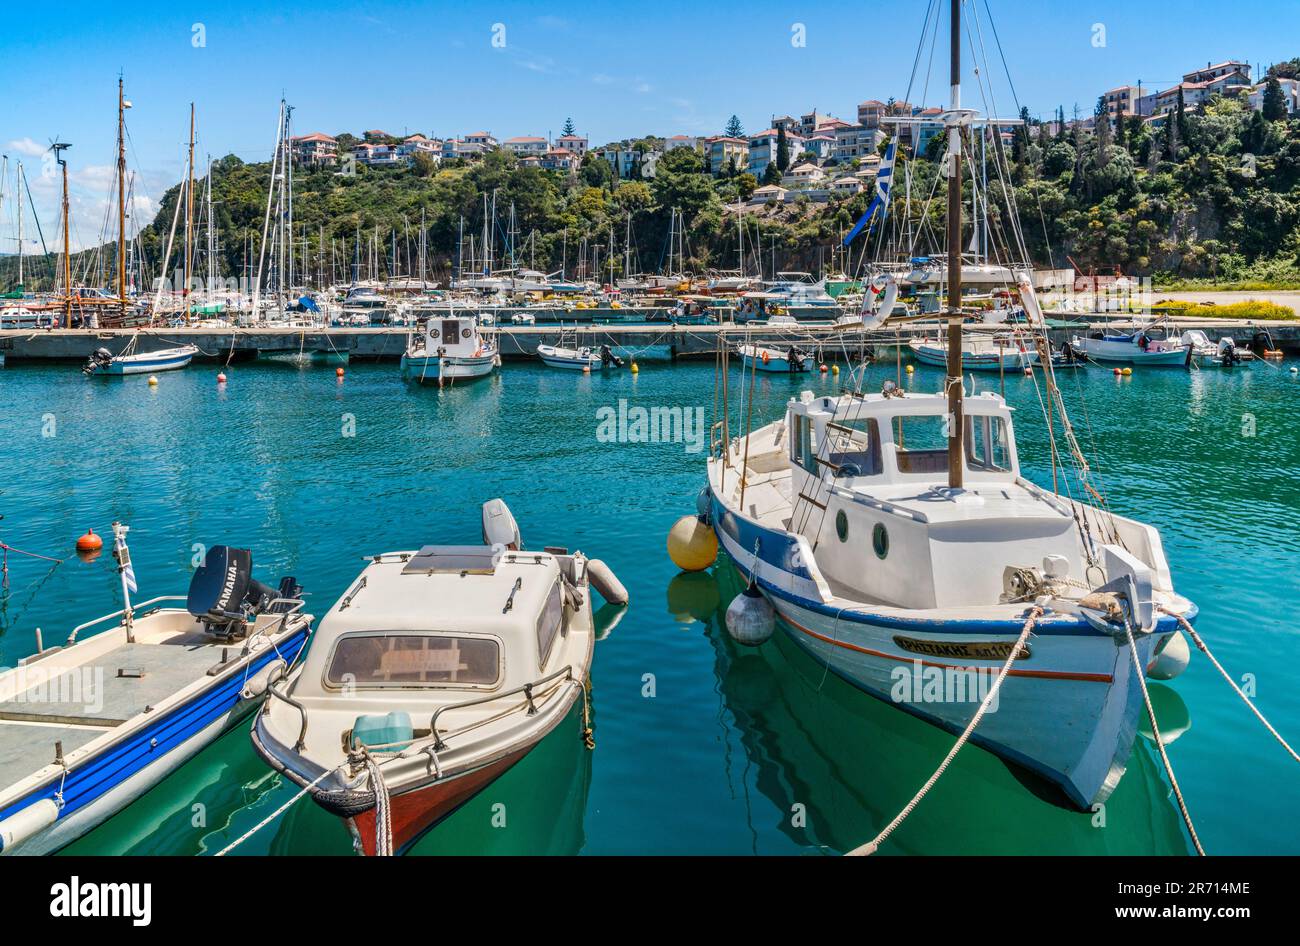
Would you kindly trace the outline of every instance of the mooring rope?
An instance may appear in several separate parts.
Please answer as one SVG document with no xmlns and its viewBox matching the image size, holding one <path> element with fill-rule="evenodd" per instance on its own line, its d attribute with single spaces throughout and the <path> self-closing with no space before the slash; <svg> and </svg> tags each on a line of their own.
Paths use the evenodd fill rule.
<svg viewBox="0 0 1300 946">
<path fill-rule="evenodd" d="M 1154 740 L 1157 747 L 1183 819 L 1199 856 L 1205 856 L 1205 852 L 1199 840 L 1169 759 L 1160 734 L 1145 678 L 1145 671 L 1138 658 L 1131 625 L 1126 612 L 1124 624 L 1134 671 L 1140 686 Z"/>
<path fill-rule="evenodd" d="M 987 711 L 1015 661 L 1025 646 L 1037 620 L 1044 613 L 1043 609 L 1035 604 L 1028 612 L 1020 634 L 992 685 L 966 727 L 939 766 L 913 797 L 884 829 L 871 841 L 848 852 L 848 856 L 863 856 L 875 853 L 879 847 L 913 811 L 942 775 L 972 734 Z"/>
<path fill-rule="evenodd" d="M 331 770 L 327 770 L 303 788 L 290 799 L 252 828 L 214 855 L 218 857 L 224 856 L 251 837 L 288 809 L 322 781 L 331 774 Z"/>
<path fill-rule="evenodd" d="M 1210 651 L 1204 642 L 1184 616 L 1160 605 L 1158 610 L 1175 618 L 1197 646 L 1209 659 L 1235 692 L 1273 736 L 1296 761 L 1300 763 L 1300 757 L 1297 753 L 1269 722 L 1250 699 L 1240 688 Z"/>
<path fill-rule="evenodd" d="M 375 797 L 375 838 L 376 856 L 384 857 L 393 856 L 393 844 L 391 818 L 391 799 L 378 765 L 370 754 L 365 753 L 364 762 Z"/>
</svg>

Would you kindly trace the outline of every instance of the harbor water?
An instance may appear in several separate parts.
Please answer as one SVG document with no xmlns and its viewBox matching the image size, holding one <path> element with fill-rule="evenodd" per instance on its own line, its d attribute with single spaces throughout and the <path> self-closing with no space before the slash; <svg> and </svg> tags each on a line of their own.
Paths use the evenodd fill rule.
<svg viewBox="0 0 1300 946">
<path fill-rule="evenodd" d="M 0 600 L 0 666 L 34 652 L 38 626 L 47 645 L 61 642 L 74 625 L 121 607 L 111 555 L 83 562 L 71 547 L 88 526 L 105 535 L 114 519 L 127 522 L 140 598 L 183 593 L 208 544 L 250 547 L 257 578 L 297 577 L 319 616 L 348 588 L 369 553 L 479 540 L 479 505 L 499 495 L 512 507 L 528 546 L 563 545 L 606 560 L 629 589 L 633 604 L 597 650 L 593 669 L 594 753 L 583 749 L 576 718 L 418 843 L 413 854 L 495 853 L 816 854 L 841 852 L 871 838 L 913 794 L 951 746 L 953 737 L 853 689 L 809 659 L 781 633 L 756 650 L 729 641 L 720 615 L 741 586 L 725 561 L 708 573 L 679 575 L 665 553 L 664 537 L 676 518 L 695 510 L 716 398 L 713 364 L 643 361 L 639 370 L 583 375 L 513 361 L 488 380 L 442 389 L 406 386 L 392 363 L 353 365 L 340 380 L 331 368 L 236 363 L 219 386 L 214 366 L 122 379 L 84 378 L 74 365 L 11 366 L 0 371 L 1 540 L 17 548 L 68 559 L 58 566 L 10 554 L 10 588 Z M 1260 364 L 1228 371 L 1140 370 L 1125 378 L 1095 368 L 1061 373 L 1065 399 L 1115 510 L 1159 526 L 1178 589 L 1200 606 L 1199 632 L 1285 737 L 1300 740 L 1300 707 L 1294 683 L 1300 644 L 1291 605 L 1299 596 L 1300 428 L 1293 422 L 1300 383 L 1283 368 Z M 1154 745 L 1140 736 L 1125 778 L 1102 810 L 1085 814 L 1066 807 L 1049 787 L 977 747 L 969 746 L 881 853 L 1185 854 L 1191 849 Z M 1197 651 L 1180 679 L 1151 686 L 1174 767 L 1202 841 L 1209 853 L 1293 853 L 1300 849 L 1296 767 Z M 255 757 L 244 722 L 118 816 L 66 849 L 81 854 L 211 854 L 259 823 L 297 791 Z M 239 854 L 350 854 L 351 843 L 342 824 L 304 799 L 236 849 Z M 1047 441 L 1033 379 L 1006 377 L 1026 475 L 1050 486 Z M 767 423 L 803 388 L 833 393 L 840 377 L 759 375 L 752 422 Z M 680 408 L 669 431 L 638 423 L 637 408 Z M 941 372 L 919 367 L 903 386 L 937 391 Z M 868 391 L 897 373 L 892 358 L 867 370 Z M 745 420 L 735 408 L 742 376 L 732 373 L 733 432 Z M 1000 387 L 996 375 L 976 378 L 980 390 Z"/>
</svg>

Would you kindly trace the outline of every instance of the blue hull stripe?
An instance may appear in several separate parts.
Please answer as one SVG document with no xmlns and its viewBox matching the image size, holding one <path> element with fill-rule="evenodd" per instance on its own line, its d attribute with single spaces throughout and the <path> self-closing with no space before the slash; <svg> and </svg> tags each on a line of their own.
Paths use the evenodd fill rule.
<svg viewBox="0 0 1300 946">
<path fill-rule="evenodd" d="M 55 799 L 62 780 L 63 802 L 60 818 L 86 806 L 164 757 L 169 752 L 231 711 L 238 704 L 245 681 L 282 656 L 291 665 L 306 644 L 309 631 L 305 629 L 270 647 L 249 665 L 246 673 L 237 671 L 178 706 L 122 743 L 111 745 L 100 752 L 73 765 L 65 779 L 59 774 L 0 812 L 1 820 L 43 798 Z"/>
</svg>

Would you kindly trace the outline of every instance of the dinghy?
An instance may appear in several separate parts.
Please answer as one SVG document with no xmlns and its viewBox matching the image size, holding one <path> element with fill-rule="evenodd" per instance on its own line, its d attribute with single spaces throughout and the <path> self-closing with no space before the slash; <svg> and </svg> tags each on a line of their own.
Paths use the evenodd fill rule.
<svg viewBox="0 0 1300 946">
<path fill-rule="evenodd" d="M 537 352 L 542 361 L 550 367 L 574 370 L 589 369 L 593 371 L 623 366 L 623 359 L 614 354 L 610 346 L 606 345 L 569 348 L 547 345 L 538 345 Z"/>
<path fill-rule="evenodd" d="M 436 383 L 440 386 L 460 380 L 470 380 L 487 376 L 500 364 L 498 349 L 493 341 L 480 334 L 478 322 L 473 316 L 458 316 L 450 314 L 441 318 L 430 318 L 419 336 L 410 338 L 401 362 L 402 378 L 419 383 Z"/>
<path fill-rule="evenodd" d="M 213 545 L 191 580 L 188 596 L 161 596 L 133 605 L 134 574 L 122 524 L 114 524 L 115 548 L 125 601 L 124 609 L 77 626 L 63 646 L 43 646 L 0 676 L 0 853 L 44 854 L 60 849 L 126 807 L 248 714 L 262 699 L 269 684 L 292 668 L 308 637 L 312 617 L 302 612 L 301 590 L 292 578 L 283 578 L 277 591 L 252 578 L 252 555 L 245 550 Z"/>
<path fill-rule="evenodd" d="M 744 345 L 737 348 L 746 369 L 755 368 L 756 370 L 775 373 L 799 373 L 811 371 L 814 364 L 813 355 L 805 353 L 793 346 L 788 349 L 782 349 L 770 346 Z"/>
<path fill-rule="evenodd" d="M 270 689 L 272 698 L 254 722 L 253 746 L 268 764 L 308 791 L 316 803 L 345 821 L 358 851 L 368 855 L 401 853 L 448 814 L 488 786 L 567 720 L 576 704 L 583 707 L 583 731 L 565 734 L 591 743 L 586 698 L 595 635 L 591 594 L 594 585 L 608 601 L 626 602 L 626 593 L 602 564 L 563 550 L 525 551 L 509 511 L 499 499 L 483 506 L 483 546 L 438 546 L 374 555 L 357 580 L 321 621 L 316 642 L 299 670 Z"/>
<path fill-rule="evenodd" d="M 946 275 L 946 377 L 936 393 L 904 390 L 891 380 L 871 394 L 858 381 L 848 393 L 819 397 L 809 390 L 788 403 L 784 416 L 737 437 L 729 430 L 732 414 L 724 391 L 713 433 L 700 512 L 749 586 L 727 609 L 727 630 L 741 643 L 760 644 L 779 630 L 833 672 L 870 695 L 954 733 L 987 749 L 1058 786 L 1068 800 L 1085 810 L 1108 799 L 1127 767 L 1145 697 L 1144 675 L 1198 609 L 1176 591 L 1158 529 L 1111 510 L 1070 423 L 1050 358 L 1042 366 L 1041 420 L 1055 438 L 1049 491 L 1022 474 L 1010 405 L 991 391 L 972 396 L 964 390 L 963 323 L 979 311 L 963 299 L 962 161 L 1017 120 L 981 116 L 960 104 L 961 3 L 951 0 L 950 106 L 937 118 L 947 146 Z M 1030 279 L 1011 187 L 975 180 L 982 201 L 1004 200 L 1000 213 L 1013 229 L 992 255 L 1012 261 L 1003 274 L 1014 281 L 1037 351 L 1047 344 L 1047 327 Z M 845 242 L 888 211 L 888 186 L 881 180 L 875 200 Z M 869 328 L 900 318 L 888 304 L 862 312 Z M 895 820 L 864 851 L 873 850 L 898 824 Z M 913 118 L 885 119 L 896 132 Z"/>
<path fill-rule="evenodd" d="M 121 354 L 114 355 L 106 348 L 101 347 L 92 352 L 82 370 L 86 376 L 121 376 L 181 369 L 187 366 L 198 352 L 198 348 L 192 344 L 146 352 L 135 352 L 137 336 L 133 336 Z"/>
</svg>

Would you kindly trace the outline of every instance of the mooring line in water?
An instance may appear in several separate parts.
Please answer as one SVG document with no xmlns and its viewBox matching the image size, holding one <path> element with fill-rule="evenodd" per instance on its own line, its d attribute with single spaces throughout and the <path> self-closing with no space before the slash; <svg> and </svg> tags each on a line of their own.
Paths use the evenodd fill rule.
<svg viewBox="0 0 1300 946">
<path fill-rule="evenodd" d="M 1138 658 L 1131 623 L 1125 613 L 1124 624 L 1134 671 L 1140 686 L 1153 736 L 1177 802 L 1180 812 L 1199 856 L 1205 856 L 1205 852 L 1199 840 L 1179 786 L 1160 734 L 1145 678 L 1145 671 Z"/>
<path fill-rule="evenodd" d="M 218 852 L 214 856 L 219 857 L 224 856 L 237 847 L 278 817 L 309 792 L 313 788 L 330 775 L 332 770 L 328 770 L 303 788 L 289 800 L 252 828 Z"/>
<path fill-rule="evenodd" d="M 987 711 L 1015 661 L 1025 646 L 1037 620 L 1044 612 L 1042 607 L 1036 605 L 1029 609 L 1021 633 L 994 682 L 967 726 L 933 774 L 896 816 L 874 839 L 848 852 L 848 856 L 862 856 L 874 854 L 879 847 L 912 812 L 942 775 L 972 734 Z"/>
<path fill-rule="evenodd" d="M 1208 658 L 1234 691 L 1249 708 L 1269 732 L 1297 762 L 1300 762 L 1300 756 L 1269 722 L 1248 696 L 1240 688 L 1210 651 L 1202 639 L 1184 616 L 1160 605 L 1159 610 L 1174 617 L 1188 634 L 1196 645 Z"/>
</svg>

